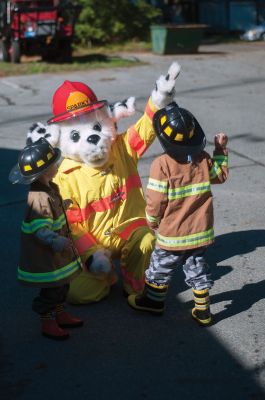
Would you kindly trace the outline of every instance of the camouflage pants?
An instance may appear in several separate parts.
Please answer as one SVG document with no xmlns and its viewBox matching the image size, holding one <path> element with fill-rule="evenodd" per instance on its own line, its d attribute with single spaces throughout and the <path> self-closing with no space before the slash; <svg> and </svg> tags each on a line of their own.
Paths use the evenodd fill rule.
<svg viewBox="0 0 265 400">
<path fill-rule="evenodd" d="M 213 283 L 210 273 L 208 264 L 205 259 L 205 254 L 206 248 L 200 248 L 184 251 L 169 251 L 156 247 L 152 253 L 149 267 L 145 272 L 145 277 L 148 282 L 160 285 L 167 285 L 170 281 L 175 268 L 179 266 L 182 266 L 185 277 L 186 284 L 196 290 L 201 290 L 212 287 Z"/>
</svg>

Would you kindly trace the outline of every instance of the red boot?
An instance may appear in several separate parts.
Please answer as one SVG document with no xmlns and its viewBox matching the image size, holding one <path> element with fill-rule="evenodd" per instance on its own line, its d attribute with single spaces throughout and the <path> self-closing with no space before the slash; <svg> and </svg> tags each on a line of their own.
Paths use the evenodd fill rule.
<svg viewBox="0 0 265 400">
<path fill-rule="evenodd" d="M 66 327 L 71 328 L 78 327 L 82 326 L 84 322 L 79 318 L 72 315 L 64 310 L 62 305 L 57 305 L 56 308 L 56 320 L 59 326 L 62 327 Z"/>
<path fill-rule="evenodd" d="M 54 319 L 42 319 L 42 324 L 41 329 L 42 331 L 42 335 L 55 340 L 64 340 L 69 338 L 69 333 L 59 327 L 57 321 Z"/>
</svg>

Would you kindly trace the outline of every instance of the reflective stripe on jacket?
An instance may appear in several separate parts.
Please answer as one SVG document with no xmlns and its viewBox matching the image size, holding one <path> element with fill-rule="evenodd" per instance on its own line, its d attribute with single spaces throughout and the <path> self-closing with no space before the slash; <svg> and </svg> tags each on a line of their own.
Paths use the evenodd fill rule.
<svg viewBox="0 0 265 400">
<path fill-rule="evenodd" d="M 112 250 L 111 235 L 117 235 L 124 240 L 128 239 L 134 230 L 141 226 L 146 225 L 145 212 L 145 202 L 142 189 L 141 180 L 138 173 L 137 164 L 139 159 L 154 140 L 155 136 L 152 125 L 152 116 L 156 110 L 150 99 L 147 105 L 143 116 L 123 134 L 118 135 L 112 146 L 108 162 L 102 168 L 93 168 L 70 159 L 64 159 L 55 180 L 59 187 L 63 199 L 72 201 L 67 211 L 67 217 L 76 247 L 84 260 L 97 248 L 103 246 Z"/>
<path fill-rule="evenodd" d="M 149 226 L 156 228 L 158 227 L 157 238 L 157 243 L 161 248 L 169 250 L 184 250 L 191 249 L 208 245 L 213 242 L 214 238 L 213 221 L 213 209 L 211 187 L 211 183 L 222 183 L 227 179 L 228 171 L 228 160 L 226 149 L 222 154 L 215 152 L 212 159 L 208 153 L 204 152 L 193 158 L 192 162 L 188 163 L 181 163 L 174 160 L 166 154 L 164 154 L 154 160 L 151 167 L 146 196 L 147 198 L 146 216 Z"/>
</svg>

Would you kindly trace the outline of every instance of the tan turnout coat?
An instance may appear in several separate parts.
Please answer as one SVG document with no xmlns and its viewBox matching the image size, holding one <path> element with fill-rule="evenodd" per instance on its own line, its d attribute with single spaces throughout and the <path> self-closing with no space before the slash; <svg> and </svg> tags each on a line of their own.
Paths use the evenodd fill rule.
<svg viewBox="0 0 265 400">
<path fill-rule="evenodd" d="M 157 233 L 157 245 L 161 248 L 168 250 L 186 250 L 209 245 L 214 241 L 214 236 L 213 225 L 214 221 L 213 212 L 213 198 L 211 190 L 211 184 L 222 183 L 227 179 L 228 173 L 228 163 L 227 150 L 216 150 L 212 159 L 208 153 L 204 151 L 199 155 L 193 158 L 192 162 L 186 162 L 182 163 L 176 161 L 166 154 L 161 155 L 152 162 L 146 196 L 147 200 L 146 215 L 149 226 L 153 228 L 158 228 Z"/>
</svg>

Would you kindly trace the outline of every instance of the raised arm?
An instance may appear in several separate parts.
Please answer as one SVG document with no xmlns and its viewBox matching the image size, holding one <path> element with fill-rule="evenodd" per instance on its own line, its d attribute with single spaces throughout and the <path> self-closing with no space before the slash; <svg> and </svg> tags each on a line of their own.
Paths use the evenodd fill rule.
<svg viewBox="0 0 265 400">
<path fill-rule="evenodd" d="M 155 139 L 155 135 L 152 122 L 153 122 L 153 116 L 156 111 L 173 101 L 175 93 L 175 84 L 180 71 L 180 65 L 175 61 L 170 67 L 166 75 L 161 75 L 156 82 L 153 90 L 145 108 L 143 116 L 133 125 L 128 129 L 126 135 L 124 135 L 124 139 L 126 142 L 128 150 L 137 161 L 142 156 Z"/>
<path fill-rule="evenodd" d="M 210 170 L 210 182 L 213 184 L 220 184 L 225 182 L 228 176 L 228 152 L 227 148 L 228 138 L 226 134 L 222 133 L 218 133 L 215 137 L 214 140 L 215 145 L 215 149 L 213 153 L 213 159 L 210 160 L 209 168 Z"/>
</svg>

